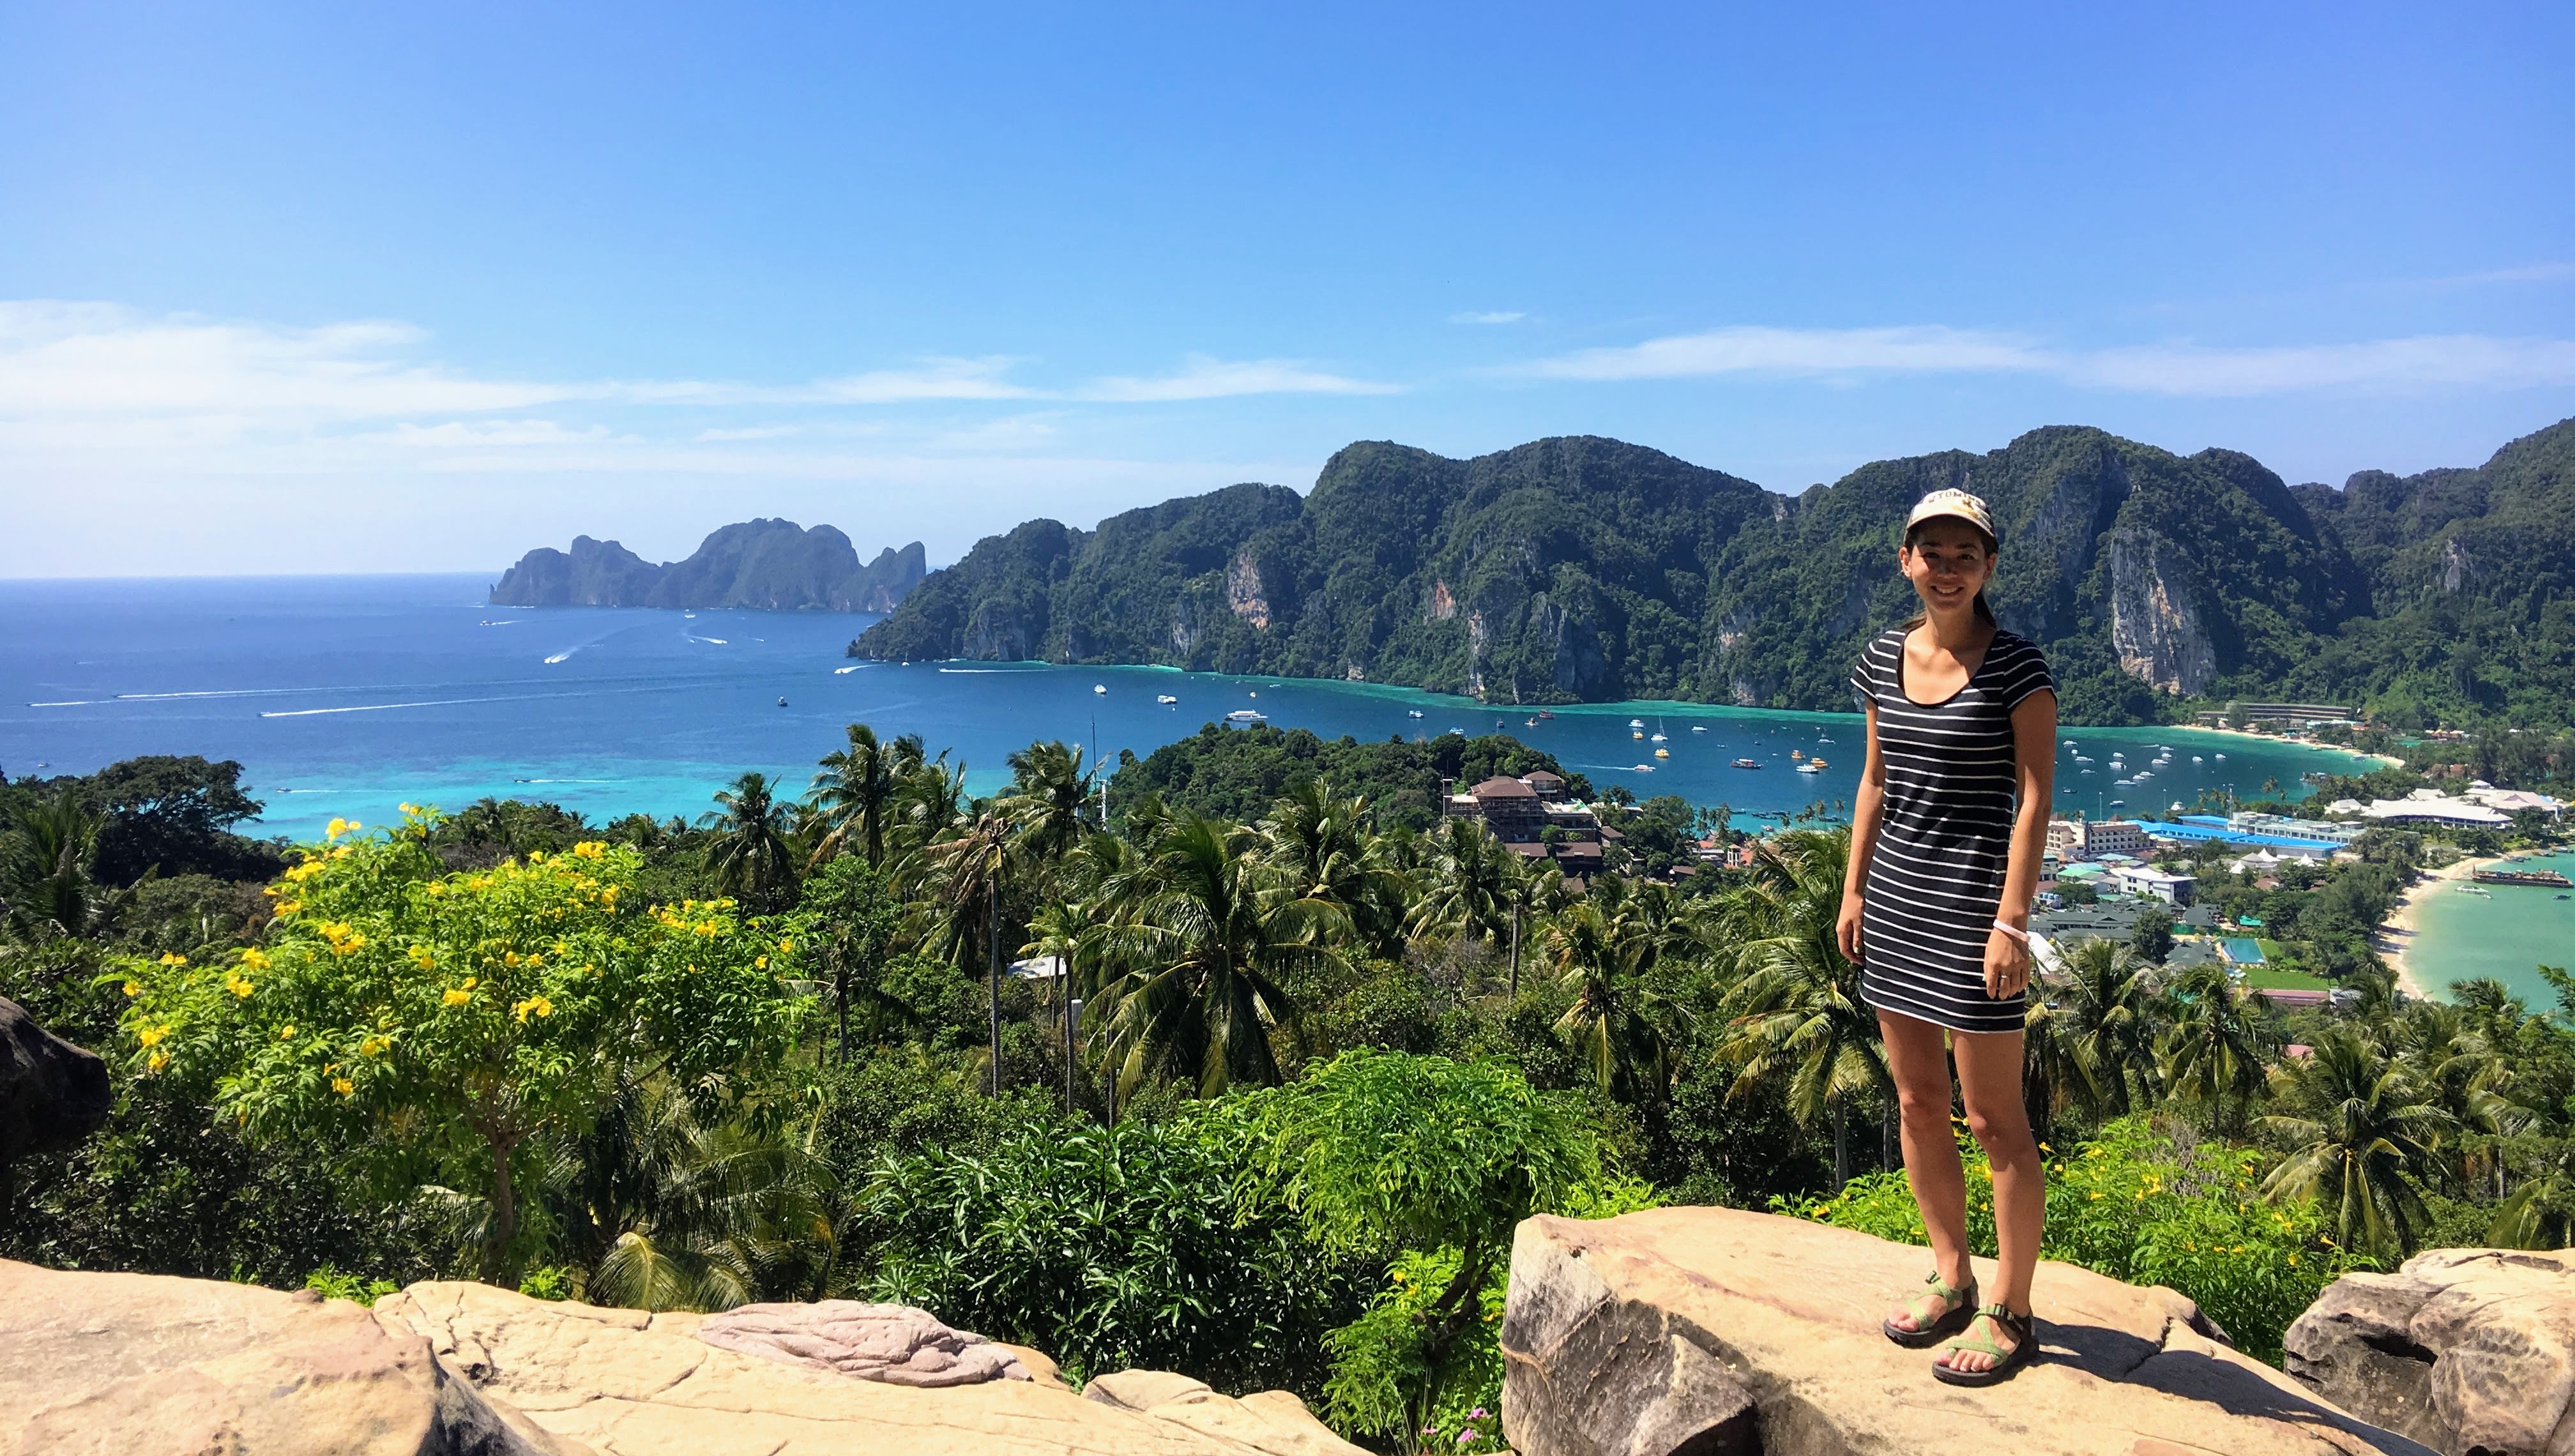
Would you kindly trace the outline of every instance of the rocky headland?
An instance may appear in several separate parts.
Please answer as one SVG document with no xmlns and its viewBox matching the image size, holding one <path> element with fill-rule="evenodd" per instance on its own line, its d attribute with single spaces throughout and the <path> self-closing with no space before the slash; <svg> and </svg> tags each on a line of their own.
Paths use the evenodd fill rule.
<svg viewBox="0 0 2575 1456">
<path fill-rule="evenodd" d="M 654 565 L 618 544 L 577 536 L 567 552 L 544 547 L 530 552 L 508 571 L 488 596 L 491 605 L 526 607 L 572 606 L 683 609 L 746 608 L 777 611 L 892 612 L 925 579 L 926 557 L 922 543 L 884 551 L 864 566 L 848 536 L 827 524 L 805 529 L 790 521 L 763 519 L 719 528 L 685 561 Z"/>
</svg>

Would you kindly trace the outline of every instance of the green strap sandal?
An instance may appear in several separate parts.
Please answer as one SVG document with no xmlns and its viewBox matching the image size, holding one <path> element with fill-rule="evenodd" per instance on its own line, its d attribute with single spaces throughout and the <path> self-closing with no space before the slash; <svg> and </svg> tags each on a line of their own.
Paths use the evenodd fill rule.
<svg viewBox="0 0 2575 1456">
<path fill-rule="evenodd" d="M 1932 1373 L 1942 1382 L 1965 1387 L 1983 1387 L 2000 1383 L 2036 1357 L 2038 1349 L 2032 1316 L 2016 1314 L 2000 1302 L 1977 1309 L 1973 1318 L 1986 1321 L 1992 1328 L 2011 1336 L 2015 1344 L 2006 1352 L 1990 1334 L 1977 1338 L 1971 1320 L 1968 1333 L 1946 1342 L 1945 1351 L 1973 1350 L 1992 1356 L 1996 1363 L 1984 1371 L 1957 1371 L 1935 1360 Z"/>
<path fill-rule="evenodd" d="M 1946 1285 L 1935 1270 L 1926 1279 L 1927 1289 L 1906 1307 L 1915 1324 L 1910 1330 L 1894 1324 L 1891 1319 L 1882 1321 L 1882 1330 L 1891 1341 L 1905 1348 L 1925 1348 L 1965 1328 L 1974 1317 L 1977 1284 L 1972 1276 L 1963 1288 Z M 1940 1306 L 1935 1318 L 1934 1305 Z"/>
</svg>

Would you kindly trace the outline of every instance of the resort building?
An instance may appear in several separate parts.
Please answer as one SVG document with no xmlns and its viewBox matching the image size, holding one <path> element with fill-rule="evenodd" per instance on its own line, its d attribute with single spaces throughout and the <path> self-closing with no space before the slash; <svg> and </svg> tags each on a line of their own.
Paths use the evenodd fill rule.
<svg viewBox="0 0 2575 1456">
<path fill-rule="evenodd" d="M 2052 819 L 2049 824 L 2047 846 L 2065 861 L 2095 859 L 2110 853 L 2141 855 L 2151 853 L 2153 846 L 2144 828 L 2132 820 L 2088 820 L 2079 818 Z"/>
<path fill-rule="evenodd" d="M 2383 823 L 2417 823 L 2459 827 L 2507 827 L 2512 822 L 2509 814 L 2484 804 L 2446 795 L 2434 789 L 2423 788 L 2412 791 L 2403 799 L 2374 799 L 2362 812 L 2367 819 Z"/>
<path fill-rule="evenodd" d="M 1619 839 L 1618 831 L 1603 826 L 1590 806 L 1567 799 L 1564 778 L 1540 769 L 1524 777 L 1494 776 L 1444 798 L 1443 809 L 1448 816 L 1478 818 L 1495 837 L 1529 861 L 1551 861 L 1570 878 L 1586 878 L 1603 868 L 1603 842 Z"/>
<path fill-rule="evenodd" d="M 2223 710 L 2198 713 L 2195 718 L 2201 726 L 2224 727 L 2235 721 L 2239 714 L 2246 725 L 2268 725 L 2290 731 L 2300 731 L 2312 727 L 2327 724 L 2357 724 L 2362 719 L 2358 709 L 2343 706 L 2318 704 L 2247 702 L 2230 701 Z"/>
<path fill-rule="evenodd" d="M 2106 877 L 2126 893 L 2157 899 L 2178 906 L 2187 906 L 2192 903 L 2195 891 L 2195 876 L 2158 870 L 2149 865 L 2137 864 L 2114 867 Z"/>
</svg>

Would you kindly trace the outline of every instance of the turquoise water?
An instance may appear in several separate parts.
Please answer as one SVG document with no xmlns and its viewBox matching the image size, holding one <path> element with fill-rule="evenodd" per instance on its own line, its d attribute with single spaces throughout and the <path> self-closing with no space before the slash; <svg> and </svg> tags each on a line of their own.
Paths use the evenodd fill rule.
<svg viewBox="0 0 2575 1456">
<path fill-rule="evenodd" d="M 486 795 L 551 799 L 589 815 L 698 813 L 735 773 L 760 768 L 799 790 L 854 720 L 956 750 L 978 792 L 1007 781 L 1006 753 L 1044 736 L 1142 754 L 1242 708 L 1329 736 L 1508 731 L 1551 752 L 1595 781 L 1758 814 L 1848 804 L 1862 760 L 1858 717 L 1646 703 L 1557 708 L 1551 720 L 1401 688 L 1129 669 L 977 664 L 857 665 L 841 655 L 869 615 L 487 608 L 483 576 L 143 581 L 0 582 L 0 768 L 14 774 L 86 771 L 140 752 L 198 753 L 243 761 L 270 830 L 310 837 L 333 815 L 384 823 L 405 800 L 457 807 Z M 2230 787 L 2251 795 L 2272 777 L 2296 794 L 2301 771 L 2351 766 L 2354 755 L 2175 728 L 2066 729 L 2058 766 L 2060 807 L 2144 813 Z M 2174 760 L 2144 786 L 2113 787 L 2112 749 L 2143 767 L 2153 743 L 2170 744 Z M 1823 772 L 1796 773 L 1792 751 L 1824 754 Z M 1667 760 L 1631 732 L 1666 733 Z M 2072 762 L 2077 751 L 2098 761 L 2088 777 Z"/>
<path fill-rule="evenodd" d="M 2555 992 L 2534 970 L 2539 963 L 2575 968 L 2575 899 L 2559 899 L 2560 890 L 2533 886 L 2485 885 L 2491 897 L 2464 893 L 2449 884 L 2429 886 L 2415 903 L 2415 932 L 2404 953 L 2409 970 L 2436 993 L 2458 980 L 2489 976 L 2500 980 L 2536 1009 L 2555 1006 Z M 2516 859 L 2512 867 L 2555 869 L 2575 878 L 2575 852 Z"/>
</svg>

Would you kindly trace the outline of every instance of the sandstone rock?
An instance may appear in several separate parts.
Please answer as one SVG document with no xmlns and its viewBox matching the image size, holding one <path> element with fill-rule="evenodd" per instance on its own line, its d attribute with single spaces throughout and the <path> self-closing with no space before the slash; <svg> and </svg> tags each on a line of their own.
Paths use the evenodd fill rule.
<svg viewBox="0 0 2575 1456">
<path fill-rule="evenodd" d="M 379 1316 L 427 1336 L 432 1347 L 487 1394 L 560 1438 L 579 1440 L 603 1456 L 816 1456 L 862 1449 L 870 1456 L 1357 1456 L 1285 1392 L 1231 1399 L 1183 1376 L 1128 1371 L 1093 1382 L 1096 1398 L 1083 1399 L 1053 1380 L 1003 1379 L 934 1389 L 853 1378 L 810 1361 L 769 1358 L 711 1344 L 704 1331 L 725 1316 L 641 1312 L 541 1301 L 476 1283 L 422 1283 L 378 1303 Z"/>
<path fill-rule="evenodd" d="M 1520 1456 L 1843 1456 L 1847 1453 L 1978 1456 L 2430 1456 L 2426 1446 L 2361 1422 L 2279 1373 L 2233 1350 L 2191 1302 L 2170 1289 L 2134 1287 L 2069 1265 L 2041 1263 L 2034 1287 L 2043 1360 L 2000 1387 L 1970 1391 L 1935 1382 L 1928 1351 L 1906 1351 L 1883 1338 L 1878 1322 L 1896 1300 L 1915 1291 L 1927 1267 L 1925 1251 L 1805 1221 L 1724 1209 L 1674 1207 L 1594 1222 L 1540 1216 L 1522 1223 L 1515 1239 L 1501 1340 L 1505 1361 L 1504 1430 Z"/>
<path fill-rule="evenodd" d="M 523 1427 L 434 1360 L 425 1339 L 388 1330 L 357 1304 L 221 1282 L 132 1274 L 68 1273 L 0 1260 L 0 1456 L 587 1456 L 580 1447 Z"/>
<path fill-rule="evenodd" d="M 1011 1352 L 977 1335 L 953 1329 L 919 1309 L 905 1305 L 831 1300 L 810 1303 L 761 1303 L 742 1306 L 705 1318 L 696 1337 L 712 1346 L 854 1377 L 921 1387 L 946 1387 L 999 1379 L 1032 1380 L 1032 1374 Z"/>
<path fill-rule="evenodd" d="M 2336 1281 L 2290 1329 L 2284 1341 L 2288 1373 L 2350 1410 L 2453 1456 L 2531 1456 L 2575 1450 L 2575 1251 L 2439 1250 L 2419 1254 L 2393 1275 L 2349 1274 Z"/>
<path fill-rule="evenodd" d="M 106 1068 L 100 1056 L 46 1032 L 18 1004 L 0 997 L 0 1172 L 17 1156 L 65 1149 L 77 1143 L 104 1122 L 113 1101 Z"/>
</svg>

